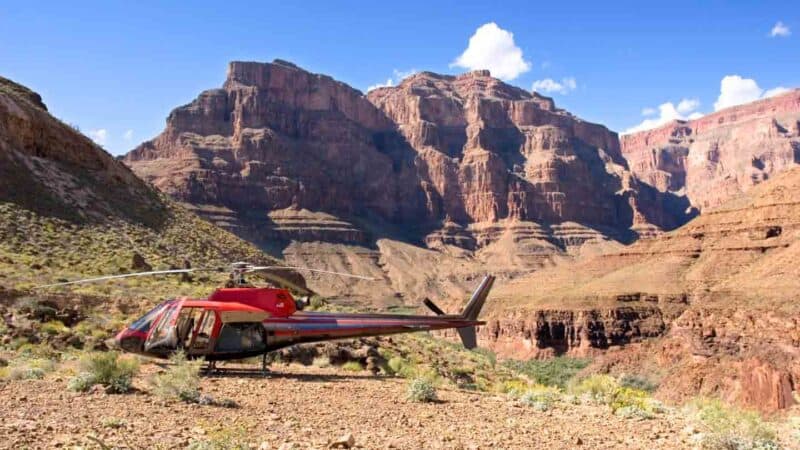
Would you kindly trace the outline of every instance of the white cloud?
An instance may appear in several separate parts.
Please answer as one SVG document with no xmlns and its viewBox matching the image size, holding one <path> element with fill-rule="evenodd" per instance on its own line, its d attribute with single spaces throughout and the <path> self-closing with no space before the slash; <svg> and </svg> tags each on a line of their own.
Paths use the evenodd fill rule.
<svg viewBox="0 0 800 450">
<path fill-rule="evenodd" d="M 683 114 L 688 114 L 695 110 L 699 107 L 700 103 L 698 99 L 682 99 L 679 103 L 676 109 L 678 113 Z"/>
<path fill-rule="evenodd" d="M 107 141 L 108 133 L 106 129 L 93 129 L 88 132 L 88 136 L 97 144 L 101 146 L 105 145 Z"/>
<path fill-rule="evenodd" d="M 766 90 L 760 88 L 755 80 L 744 78 L 738 75 L 727 75 L 720 81 L 720 94 L 714 105 L 715 111 L 725 108 L 782 94 L 791 90 L 781 86 Z M 643 108 L 641 112 L 642 116 L 649 117 L 636 126 L 627 129 L 621 134 L 628 134 L 658 127 L 673 120 L 692 120 L 702 117 L 703 113 L 699 112 L 700 103 L 698 99 L 683 98 L 677 105 L 670 102 L 659 105 L 658 110 L 649 107 Z"/>
<path fill-rule="evenodd" d="M 367 92 L 378 88 L 385 87 L 391 87 L 401 82 L 406 78 L 418 72 L 418 70 L 414 68 L 407 70 L 403 70 L 393 69 L 393 76 L 387 79 L 385 83 L 380 83 L 372 85 L 367 88 Z"/>
<path fill-rule="evenodd" d="M 498 27 L 497 23 L 491 22 L 480 26 L 470 38 L 468 46 L 461 55 L 457 57 L 450 67 L 461 67 L 470 70 L 488 69 L 492 75 L 506 81 L 515 79 L 521 74 L 530 70 L 531 63 L 524 60 L 522 50 L 515 45 L 513 33 Z"/>
<path fill-rule="evenodd" d="M 126 141 L 130 141 L 133 139 L 133 135 L 134 133 L 132 129 L 129 129 L 124 132 L 122 138 Z"/>
<path fill-rule="evenodd" d="M 721 80 L 720 89 L 720 95 L 714 105 L 715 111 L 729 107 L 777 95 L 790 90 L 784 87 L 778 87 L 767 90 L 760 88 L 754 79 L 743 78 L 738 75 L 727 75 Z"/>
<path fill-rule="evenodd" d="M 560 82 L 550 78 L 534 81 L 532 86 L 532 90 L 542 93 L 557 93 L 565 95 L 577 88 L 577 84 L 574 77 L 563 78 Z"/>
<path fill-rule="evenodd" d="M 789 27 L 784 24 L 779 20 L 772 28 L 770 33 L 770 37 L 787 37 L 791 35 L 791 31 Z"/>
<path fill-rule="evenodd" d="M 790 89 L 785 87 L 779 86 L 780 87 L 773 88 L 765 91 L 762 97 L 763 98 L 767 98 L 779 95 L 784 93 L 790 91 Z"/>
<path fill-rule="evenodd" d="M 702 117 L 702 113 L 695 110 L 700 106 L 700 102 L 696 99 L 682 99 L 677 106 L 671 102 L 667 102 L 659 105 L 657 111 L 653 108 L 644 108 L 641 113 L 645 116 L 650 116 L 655 115 L 658 111 L 658 117 L 646 119 L 639 124 L 624 131 L 622 134 L 627 134 L 652 129 L 675 120 L 690 120 Z"/>
</svg>

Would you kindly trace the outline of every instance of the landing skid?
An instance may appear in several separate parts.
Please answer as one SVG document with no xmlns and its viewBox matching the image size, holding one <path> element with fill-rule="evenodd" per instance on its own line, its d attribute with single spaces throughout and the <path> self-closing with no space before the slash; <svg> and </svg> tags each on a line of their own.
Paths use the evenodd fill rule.
<svg viewBox="0 0 800 450">
<path fill-rule="evenodd" d="M 261 356 L 261 369 L 254 369 L 239 367 L 222 368 L 217 366 L 217 361 L 207 361 L 204 367 L 201 368 L 201 375 L 214 376 L 235 375 L 248 376 L 260 375 L 265 377 L 271 373 L 268 367 L 267 353 Z"/>
</svg>

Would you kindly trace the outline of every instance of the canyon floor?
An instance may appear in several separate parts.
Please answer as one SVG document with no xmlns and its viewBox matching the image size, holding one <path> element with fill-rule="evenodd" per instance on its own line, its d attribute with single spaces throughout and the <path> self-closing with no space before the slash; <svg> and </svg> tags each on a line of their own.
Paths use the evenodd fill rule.
<svg viewBox="0 0 800 450">
<path fill-rule="evenodd" d="M 67 391 L 67 378 L 55 373 L 42 380 L 11 381 L 0 384 L 0 416 L 5 417 L 0 427 L 0 448 L 95 448 L 100 446 L 90 435 L 112 448 L 212 448 L 224 441 L 233 448 L 303 448 L 326 448 L 348 434 L 354 438 L 353 448 L 386 448 L 407 449 L 430 448 L 691 448 L 693 429 L 680 414 L 668 413 L 649 420 L 624 419 L 613 415 L 606 406 L 559 404 L 546 412 L 537 412 L 505 395 L 442 388 L 438 390 L 439 401 L 434 403 L 414 403 L 406 400 L 406 380 L 338 369 L 295 365 L 279 365 L 268 375 L 206 377 L 202 382 L 203 392 L 219 398 L 230 398 L 238 404 L 239 408 L 226 408 L 177 402 L 165 403 L 145 391 L 144 376 L 159 369 L 154 365 L 145 365 L 135 384 L 137 391 L 126 395 L 109 395 L 102 392 L 79 394 Z"/>
</svg>

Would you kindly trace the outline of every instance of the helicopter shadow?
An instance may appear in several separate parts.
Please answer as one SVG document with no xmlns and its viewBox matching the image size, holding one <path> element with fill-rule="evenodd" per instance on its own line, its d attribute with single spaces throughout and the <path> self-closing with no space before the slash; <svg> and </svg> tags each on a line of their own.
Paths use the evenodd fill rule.
<svg viewBox="0 0 800 450">
<path fill-rule="evenodd" d="M 265 372 L 260 369 L 234 368 L 218 368 L 213 370 L 203 369 L 200 373 L 202 377 L 211 379 L 218 378 L 262 379 L 290 379 L 305 382 L 337 382 L 359 380 L 379 380 L 386 377 L 367 375 L 354 375 L 319 373 L 309 373 L 281 372 L 273 370 L 269 370 Z"/>
</svg>

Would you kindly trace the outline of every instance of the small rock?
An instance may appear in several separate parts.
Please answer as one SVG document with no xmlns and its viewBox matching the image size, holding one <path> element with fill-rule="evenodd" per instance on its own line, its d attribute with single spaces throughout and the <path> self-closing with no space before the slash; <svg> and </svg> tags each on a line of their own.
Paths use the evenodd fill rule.
<svg viewBox="0 0 800 450">
<path fill-rule="evenodd" d="M 576 437 L 574 441 L 574 445 L 582 445 L 583 443 L 582 439 L 580 437 Z"/>
<path fill-rule="evenodd" d="M 355 440 L 352 434 L 348 433 L 343 436 L 329 445 L 329 448 L 342 448 L 347 449 L 352 448 L 355 444 Z"/>
</svg>

